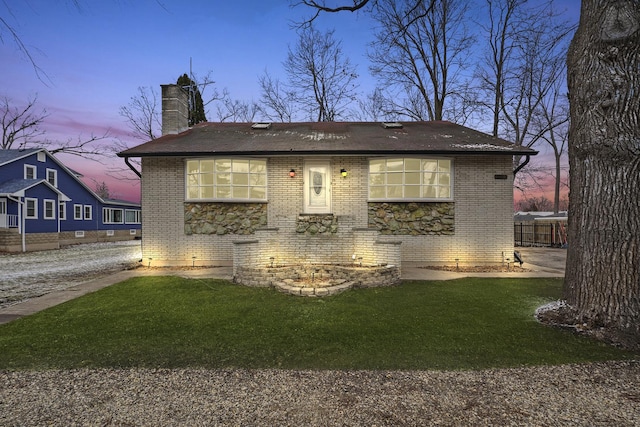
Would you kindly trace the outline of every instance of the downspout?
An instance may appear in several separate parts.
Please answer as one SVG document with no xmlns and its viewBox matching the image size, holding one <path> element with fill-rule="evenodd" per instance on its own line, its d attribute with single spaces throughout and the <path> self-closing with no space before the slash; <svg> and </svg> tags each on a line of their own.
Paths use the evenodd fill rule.
<svg viewBox="0 0 640 427">
<path fill-rule="evenodd" d="M 142 178 L 141 173 L 130 163 L 129 158 L 129 157 L 124 157 L 124 160 L 127 166 L 140 178 Z"/>
<path fill-rule="evenodd" d="M 525 161 L 518 166 L 513 172 L 514 176 L 524 167 L 529 163 L 530 159 L 530 155 L 525 155 Z"/>
</svg>

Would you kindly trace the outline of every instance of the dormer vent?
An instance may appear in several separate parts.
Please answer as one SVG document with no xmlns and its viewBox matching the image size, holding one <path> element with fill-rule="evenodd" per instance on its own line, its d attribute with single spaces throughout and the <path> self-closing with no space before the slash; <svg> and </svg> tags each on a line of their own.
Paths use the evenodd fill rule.
<svg viewBox="0 0 640 427">
<path fill-rule="evenodd" d="M 403 125 L 401 123 L 397 122 L 382 122 L 382 126 L 386 129 L 399 129 L 403 128 Z"/>
<path fill-rule="evenodd" d="M 257 122 L 252 124 L 252 129 L 270 129 L 270 128 L 272 124 L 271 122 Z"/>
</svg>

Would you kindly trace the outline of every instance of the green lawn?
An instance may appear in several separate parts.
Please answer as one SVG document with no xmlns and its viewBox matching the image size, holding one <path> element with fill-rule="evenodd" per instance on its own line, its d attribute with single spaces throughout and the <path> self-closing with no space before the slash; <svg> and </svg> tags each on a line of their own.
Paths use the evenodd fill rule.
<svg viewBox="0 0 640 427">
<path fill-rule="evenodd" d="M 0 369 L 26 369 L 97 367 L 164 367 L 326 369 L 472 369 L 637 358 L 638 354 L 629 353 L 573 334 L 538 325 L 533 317 L 535 307 L 560 297 L 561 281 L 556 279 L 466 279 L 442 282 L 415 281 L 390 288 L 361 289 L 326 298 L 303 298 L 282 294 L 270 289 L 241 287 L 221 280 L 190 280 L 177 277 L 142 277 L 132 279 L 28 317 L 0 326 Z"/>
</svg>

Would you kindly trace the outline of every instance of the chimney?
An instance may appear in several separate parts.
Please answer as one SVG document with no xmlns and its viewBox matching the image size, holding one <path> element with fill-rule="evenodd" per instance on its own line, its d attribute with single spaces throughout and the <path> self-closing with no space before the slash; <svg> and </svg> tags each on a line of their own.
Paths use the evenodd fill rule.
<svg viewBox="0 0 640 427">
<path fill-rule="evenodd" d="M 188 105 L 188 93 L 178 85 L 174 84 L 169 84 L 165 85 L 161 85 L 162 101 L 162 135 L 173 134 L 177 134 L 189 128 L 188 114 L 189 110 Z"/>
</svg>

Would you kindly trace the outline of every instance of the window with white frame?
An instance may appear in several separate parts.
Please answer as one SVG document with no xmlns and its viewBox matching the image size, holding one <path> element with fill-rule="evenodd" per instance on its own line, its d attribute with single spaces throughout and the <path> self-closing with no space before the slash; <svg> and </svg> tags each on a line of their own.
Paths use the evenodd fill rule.
<svg viewBox="0 0 640 427">
<path fill-rule="evenodd" d="M 46 160 L 46 153 L 41 151 L 37 153 L 37 160 L 40 162 L 45 162 Z"/>
<path fill-rule="evenodd" d="M 74 204 L 74 220 L 82 220 L 83 218 L 83 205 L 79 204 Z"/>
<path fill-rule="evenodd" d="M 103 208 L 103 224 L 123 224 L 123 210 L 115 208 Z"/>
<path fill-rule="evenodd" d="M 125 223 L 130 224 L 140 224 L 141 222 L 141 211 L 139 210 L 134 210 L 128 209 L 126 210 L 125 211 Z"/>
<path fill-rule="evenodd" d="M 25 203 L 26 211 L 25 218 L 28 219 L 37 219 L 38 217 L 38 210 L 37 199 L 33 198 L 25 198 Z"/>
<path fill-rule="evenodd" d="M 369 160 L 369 200 L 403 201 L 410 200 L 425 201 L 453 200 L 453 162 L 449 159 L 427 158 L 382 158 Z"/>
<path fill-rule="evenodd" d="M 49 183 L 53 186 L 57 188 L 57 170 L 53 169 L 48 169 L 47 167 L 46 172 L 46 178 Z"/>
<path fill-rule="evenodd" d="M 25 164 L 24 167 L 24 179 L 36 179 L 37 175 L 37 170 L 36 166 Z"/>
<path fill-rule="evenodd" d="M 59 219 L 64 220 L 66 220 L 66 202 L 59 202 L 59 212 L 58 210 Z"/>
<path fill-rule="evenodd" d="M 92 218 L 92 206 L 90 205 L 84 205 L 84 220 L 91 220 Z"/>
<path fill-rule="evenodd" d="M 43 218 L 46 219 L 55 219 L 56 206 L 56 202 L 55 200 L 45 199 L 43 202 L 43 208 L 44 206 L 43 213 Z"/>
<path fill-rule="evenodd" d="M 186 163 L 186 200 L 238 201 L 267 201 L 267 174 L 266 159 L 209 158 L 189 160 Z"/>
</svg>

